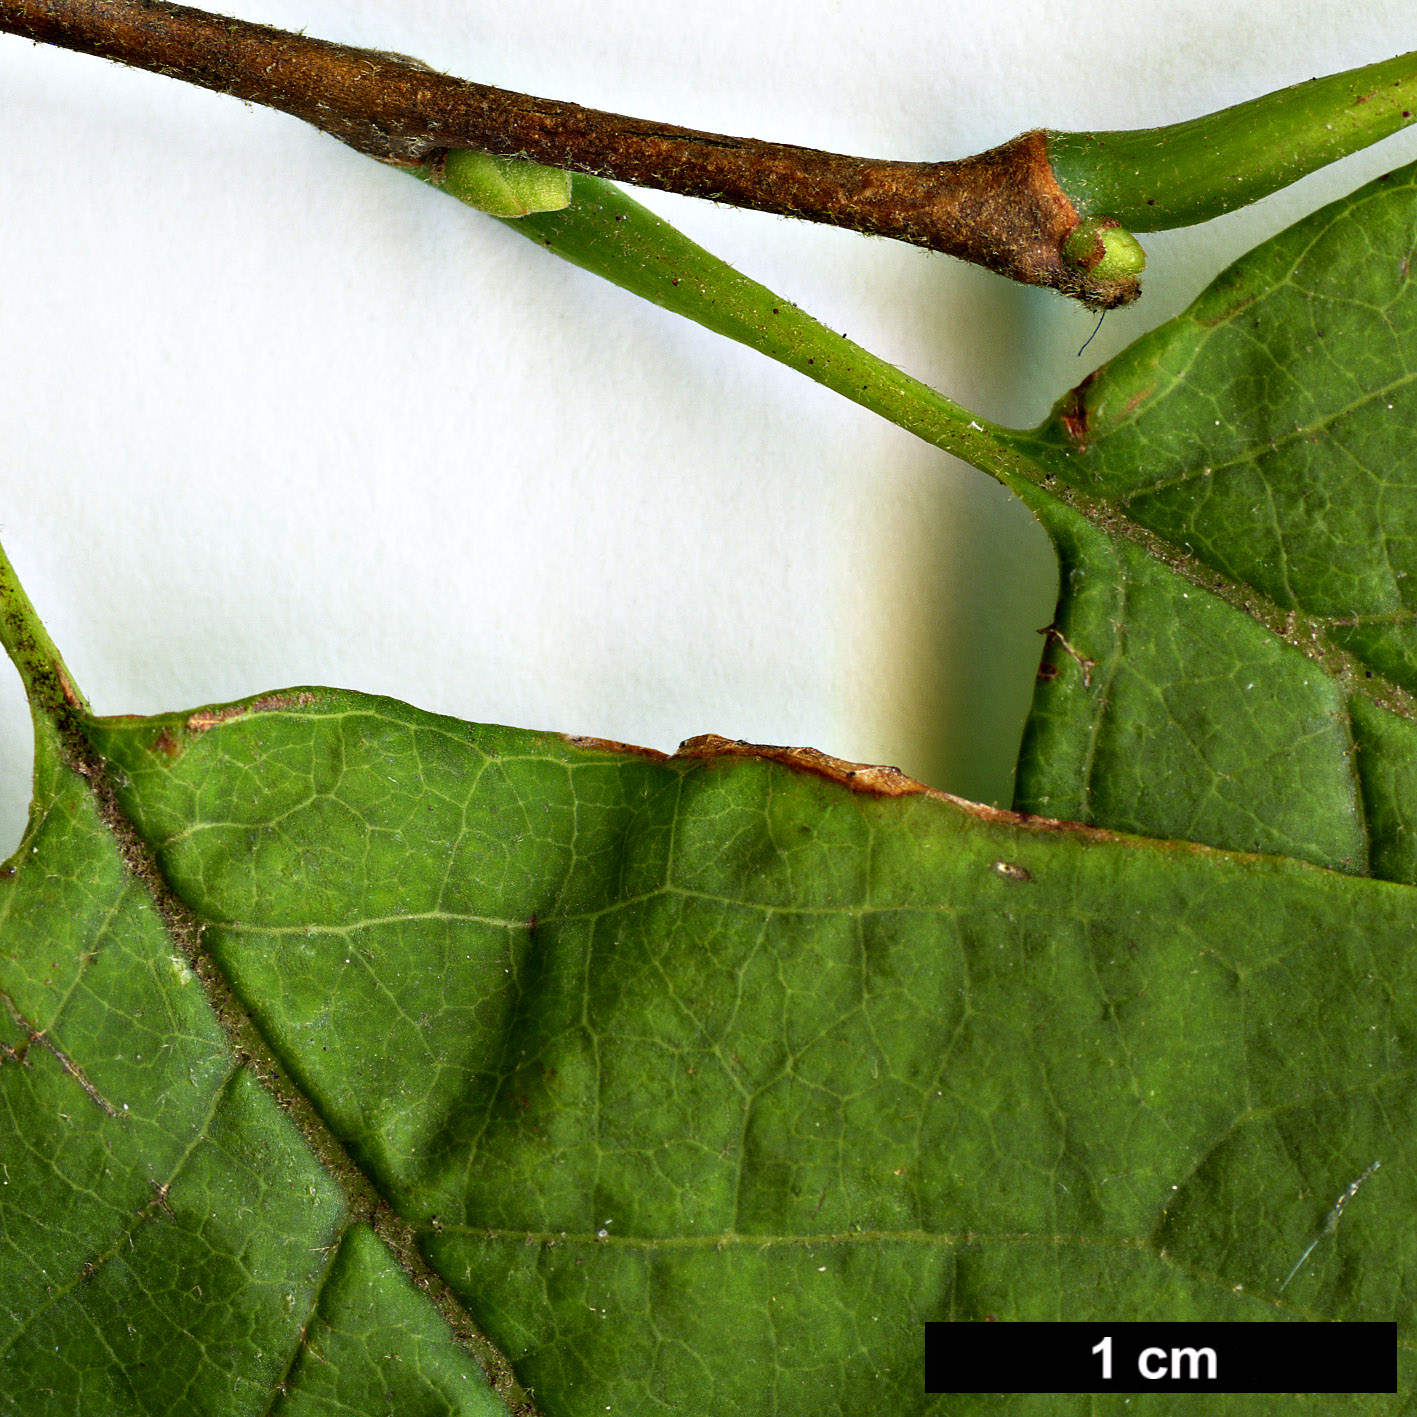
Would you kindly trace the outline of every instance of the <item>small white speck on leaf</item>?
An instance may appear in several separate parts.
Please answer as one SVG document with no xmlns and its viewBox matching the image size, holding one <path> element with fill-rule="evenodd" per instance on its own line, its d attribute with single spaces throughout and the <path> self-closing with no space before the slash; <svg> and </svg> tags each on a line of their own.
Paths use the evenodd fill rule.
<svg viewBox="0 0 1417 1417">
<path fill-rule="evenodd" d="M 1000 859 L 992 862 L 992 868 L 995 873 L 1004 879 L 1018 883 L 1027 883 L 1031 881 L 1031 875 L 1026 868 L 1018 863 Z"/>
</svg>

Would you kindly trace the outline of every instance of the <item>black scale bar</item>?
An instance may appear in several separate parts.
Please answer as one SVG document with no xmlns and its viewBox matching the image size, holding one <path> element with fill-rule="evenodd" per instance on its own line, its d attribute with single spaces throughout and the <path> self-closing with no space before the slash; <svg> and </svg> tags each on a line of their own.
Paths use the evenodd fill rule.
<svg viewBox="0 0 1417 1417">
<path fill-rule="evenodd" d="M 1397 1389 L 1397 1324 L 1389 1322 L 1117 1323 L 970 1322 L 925 1324 L 925 1386 L 927 1393 L 1074 1394 L 1169 1392 L 1260 1393 L 1395 1393 Z"/>
</svg>

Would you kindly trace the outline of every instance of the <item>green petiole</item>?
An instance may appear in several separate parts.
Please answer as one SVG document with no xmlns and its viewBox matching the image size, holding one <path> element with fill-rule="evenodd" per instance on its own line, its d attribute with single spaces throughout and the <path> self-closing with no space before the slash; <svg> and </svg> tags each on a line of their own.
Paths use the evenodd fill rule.
<svg viewBox="0 0 1417 1417">
<path fill-rule="evenodd" d="M 1005 443 L 1005 432 L 835 332 L 701 247 L 608 181 L 576 175 L 571 204 L 562 211 L 536 213 L 506 222 L 509 228 L 573 263 L 651 302 L 758 351 L 865 406 L 920 437 L 1008 480 L 1015 456 Z M 426 168 L 413 175 L 432 180 Z"/>
<path fill-rule="evenodd" d="M 1154 231 L 1197 224 L 1254 202 L 1324 166 L 1379 141 L 1411 123 L 1417 110 L 1417 51 L 1346 72 L 1304 82 L 1199 118 L 1153 129 L 1047 134 L 1047 154 L 1057 181 L 1083 218 L 1106 215 L 1132 231 Z"/>
</svg>

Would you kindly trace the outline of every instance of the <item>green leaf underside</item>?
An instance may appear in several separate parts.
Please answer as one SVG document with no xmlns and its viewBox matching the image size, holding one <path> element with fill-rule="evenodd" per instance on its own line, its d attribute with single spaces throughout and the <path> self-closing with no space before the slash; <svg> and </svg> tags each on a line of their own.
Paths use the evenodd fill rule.
<svg viewBox="0 0 1417 1417">
<path fill-rule="evenodd" d="M 1022 810 L 1152 835 L 1223 844 L 1229 848 L 1282 854 L 1349 871 L 1410 881 L 1410 852 L 1405 851 L 1413 803 L 1386 788 L 1384 774 L 1401 774 L 1413 746 L 1413 724 L 1371 704 L 1364 708 L 1376 725 L 1374 759 L 1355 755 L 1351 700 L 1321 666 L 1194 582 L 1163 567 L 1139 547 L 1114 540 L 1065 508 L 1034 502 L 1058 548 L 1064 586 L 1056 621 L 1061 638 L 1050 645 L 1025 731 L 1017 771 L 1015 805 Z M 1370 796 L 1391 805 L 1385 817 Z"/>
<path fill-rule="evenodd" d="M 140 883 L 130 876 L 83 780 L 59 767 L 55 740 L 39 723 L 35 806 L 29 830 L 0 887 L 0 1309 L 0 1411 L 103 1413 L 505 1412 L 484 1378 L 363 1227 L 350 1225 L 339 1190 L 271 1098 L 236 1061 L 196 978 Z M 291 1395 L 271 1405 L 294 1364 Z"/>
<path fill-rule="evenodd" d="M 268 1044 L 548 1413 L 991 1411 L 990 1401 L 923 1396 L 919 1324 L 929 1318 L 1399 1318 L 1410 1385 L 1413 1183 L 1404 1152 L 1414 1124 L 1411 890 L 1286 862 L 1025 823 L 932 794 L 883 797 L 778 761 L 724 754 L 670 759 L 440 718 L 385 699 L 313 689 L 229 711 L 90 724 L 122 803 Z M 6 1042 L 0 1270 L 9 1410 L 251 1413 L 297 1411 L 487 1412 L 505 1409 L 372 1234 L 360 1226 L 289 1120 L 239 1065 L 143 886 L 129 876 L 84 783 L 43 752 L 37 815 L 1 891 Z M 1375 1158 L 1385 1163 L 1284 1291 L 1279 1286 L 1347 1184 Z M 1322 1411 L 1388 1411 L 1386 1398 L 1322 1398 Z"/>
<path fill-rule="evenodd" d="M 1321 620 L 1339 644 L 1407 688 L 1417 688 L 1417 423 L 1417 170 L 1415 165 L 1303 220 L 1232 266 L 1181 316 L 1134 343 L 1077 391 L 1031 450 L 1035 459 L 1069 485 L 1107 498 L 1139 523 L 1277 605 Z"/>
<path fill-rule="evenodd" d="M 1057 625 L 1076 657 L 1057 644 L 1049 657 L 1057 673 L 1039 685 L 1021 759 L 1017 803 L 1024 808 L 1125 829 L 1282 853 L 1344 869 L 1414 880 L 1413 793 L 1407 785 L 1416 747 L 1406 692 L 1416 687 L 1417 547 L 1417 291 L 1411 275 L 1417 248 L 1417 168 L 1372 184 L 1282 233 L 1226 271 L 1184 314 L 1141 339 L 1071 394 L 1043 430 L 1015 440 L 1054 485 L 1071 486 L 1171 544 L 1184 575 L 1050 500 L 1031 499 L 1058 543 L 1067 588 Z M 1327 668 L 1263 627 L 1292 617 L 1288 639 L 1327 659 Z M 1207 579 L 1218 583 L 1230 605 L 1206 592 Z M 1254 613 L 1231 607 L 1242 596 Z"/>
</svg>

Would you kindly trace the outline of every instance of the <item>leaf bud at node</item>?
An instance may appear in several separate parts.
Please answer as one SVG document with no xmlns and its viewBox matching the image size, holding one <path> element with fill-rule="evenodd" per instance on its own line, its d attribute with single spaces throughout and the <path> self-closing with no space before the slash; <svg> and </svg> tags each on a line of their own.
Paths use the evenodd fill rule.
<svg viewBox="0 0 1417 1417">
<path fill-rule="evenodd" d="M 519 218 L 533 213 L 560 210 L 568 206 L 571 199 L 571 175 L 566 171 L 522 160 L 460 149 L 449 150 L 436 181 L 449 194 L 480 211 L 502 218 Z"/>
<path fill-rule="evenodd" d="M 1139 276 L 1146 266 L 1146 253 L 1136 238 L 1113 217 L 1097 216 L 1080 221 L 1063 243 L 1063 258 L 1068 265 L 1087 274 L 1096 281 L 1111 281 L 1119 278 Z"/>
</svg>

